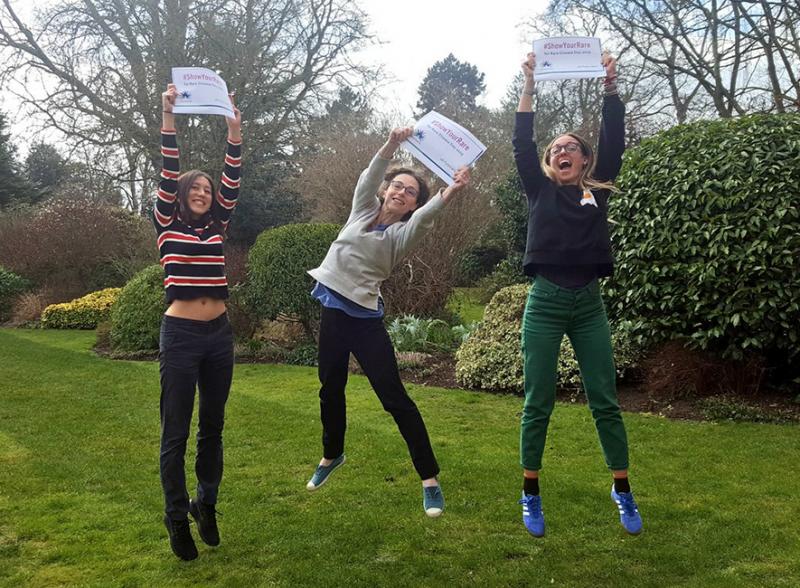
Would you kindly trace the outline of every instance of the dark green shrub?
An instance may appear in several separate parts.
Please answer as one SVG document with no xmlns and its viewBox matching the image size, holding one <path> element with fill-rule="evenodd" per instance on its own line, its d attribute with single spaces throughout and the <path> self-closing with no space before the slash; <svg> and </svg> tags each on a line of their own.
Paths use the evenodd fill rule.
<svg viewBox="0 0 800 588">
<path fill-rule="evenodd" d="M 163 281 L 163 269 L 158 265 L 152 265 L 137 273 L 124 287 L 111 311 L 111 342 L 115 351 L 137 351 L 158 349 L 160 324 L 165 308 Z"/>
<path fill-rule="evenodd" d="M 739 358 L 750 352 L 781 356 L 795 362 L 800 351 L 800 211 L 794 198 L 800 181 L 800 115 L 761 115 L 679 126 L 647 140 L 627 154 L 619 182 L 622 193 L 613 196 L 609 215 L 616 221 L 613 232 L 617 271 L 608 298 L 610 314 L 630 319 L 639 342 L 646 345 L 663 340 L 682 339 L 699 348 L 717 353 L 727 358 Z"/>
<path fill-rule="evenodd" d="M 458 260 L 456 268 L 456 275 L 458 279 L 457 286 L 469 286 L 475 284 L 476 281 L 492 272 L 495 268 L 506 256 L 506 248 L 496 243 L 479 243 L 466 250 Z"/>
<path fill-rule="evenodd" d="M 0 266 L 0 322 L 6 322 L 11 316 L 11 312 L 13 307 L 13 303 L 17 296 L 23 292 L 29 287 L 29 283 L 23 278 L 12 272 L 7 270 Z"/>
<path fill-rule="evenodd" d="M 530 284 L 530 278 L 523 273 L 522 266 L 522 255 L 514 253 L 507 258 L 501 261 L 496 267 L 492 273 L 480 279 L 477 285 L 480 288 L 481 294 L 480 298 L 481 302 L 488 303 L 495 294 L 504 288 L 517 284 Z"/>
<path fill-rule="evenodd" d="M 523 366 L 521 350 L 521 323 L 530 286 L 526 284 L 518 284 L 500 290 L 487 305 L 482 322 L 456 353 L 456 379 L 462 386 L 492 390 L 503 390 L 523 394 Z M 622 378 L 626 371 L 635 366 L 640 354 L 628 335 L 627 330 L 628 325 L 622 323 L 611 327 L 617 375 Z M 557 364 L 559 386 L 575 388 L 582 385 L 578 365 L 568 338 L 564 336 Z"/>
<path fill-rule="evenodd" d="M 287 352 L 286 357 L 286 363 L 293 365 L 309 366 L 312 367 L 317 365 L 318 355 L 318 349 L 316 345 L 312 343 L 308 343 L 299 346 Z"/>
<path fill-rule="evenodd" d="M 309 295 L 314 281 L 306 272 L 318 266 L 322 261 L 330 245 L 336 237 L 340 228 L 333 224 L 292 224 L 265 231 L 258 238 L 250 251 L 248 267 L 248 279 L 245 289 L 245 299 L 251 312 L 259 319 L 275 319 L 279 314 L 300 320 L 310 337 L 313 331 L 312 324 L 319 316 L 319 304 Z"/>
</svg>

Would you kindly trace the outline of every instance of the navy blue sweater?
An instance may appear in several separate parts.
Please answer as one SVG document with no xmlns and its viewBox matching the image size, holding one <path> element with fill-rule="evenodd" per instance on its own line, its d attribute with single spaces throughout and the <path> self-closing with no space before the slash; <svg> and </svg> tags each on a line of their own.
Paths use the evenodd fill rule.
<svg viewBox="0 0 800 588">
<path fill-rule="evenodd" d="M 528 207 L 527 242 L 523 268 L 526 275 L 535 276 L 540 266 L 582 266 L 593 269 L 597 277 L 610 276 L 614 270 L 607 221 L 609 190 L 601 189 L 591 190 L 597 206 L 581 205 L 583 191 L 575 185 L 557 185 L 543 173 L 533 135 L 534 112 L 517 112 L 513 140 L 515 162 L 527 197 Z M 600 181 L 613 181 L 620 170 L 624 148 L 624 106 L 617 94 L 604 97 L 600 134 L 593 177 Z"/>
</svg>

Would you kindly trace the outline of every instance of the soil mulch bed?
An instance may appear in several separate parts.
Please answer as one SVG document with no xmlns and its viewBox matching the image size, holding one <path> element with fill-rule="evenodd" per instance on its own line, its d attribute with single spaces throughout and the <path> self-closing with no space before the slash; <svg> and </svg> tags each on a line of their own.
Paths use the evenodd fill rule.
<svg viewBox="0 0 800 588">
<path fill-rule="evenodd" d="M 707 416 L 697 398 L 673 397 L 657 397 L 651 394 L 642 386 L 635 383 L 621 383 L 618 387 L 618 400 L 623 411 L 655 414 L 673 419 L 700 420 L 707 420 Z M 461 389 L 455 378 L 455 359 L 451 354 L 427 355 L 413 367 L 401 367 L 401 376 L 404 382 L 450 389 Z M 774 422 L 800 422 L 800 403 L 793 401 L 791 397 L 772 393 L 763 393 L 755 396 L 731 397 L 737 405 L 746 406 L 751 412 Z M 115 359 L 150 360 L 157 360 L 157 352 L 146 352 L 126 354 L 121 357 L 96 348 L 97 354 Z M 558 393 L 558 400 L 563 402 L 585 404 L 587 400 L 581 390 L 560 389 Z M 250 357 L 237 357 L 237 363 L 273 363 Z M 358 372 L 358 366 L 354 363 L 352 371 Z"/>
<path fill-rule="evenodd" d="M 673 419 L 707 420 L 702 408 L 696 398 L 669 398 L 655 397 L 646 391 L 643 386 L 632 383 L 620 383 L 617 390 L 619 403 L 623 411 L 655 414 Z M 452 389 L 460 388 L 455 377 L 455 358 L 451 355 L 437 355 L 424 359 L 424 366 L 401 369 L 401 376 L 404 382 Z M 768 418 L 772 417 L 783 422 L 800 422 L 800 403 L 793 401 L 790 397 L 773 393 L 763 393 L 756 396 L 736 397 L 735 401 L 749 407 Z M 580 390 L 560 389 L 557 397 L 559 401 L 586 404 L 586 397 Z"/>
</svg>

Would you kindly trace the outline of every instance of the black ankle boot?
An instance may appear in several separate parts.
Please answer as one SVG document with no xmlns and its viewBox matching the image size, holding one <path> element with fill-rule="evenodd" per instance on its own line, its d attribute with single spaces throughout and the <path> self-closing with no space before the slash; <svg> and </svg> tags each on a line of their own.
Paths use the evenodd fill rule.
<svg viewBox="0 0 800 588">
<path fill-rule="evenodd" d="M 192 560 L 198 557 L 198 552 L 190 531 L 190 528 L 188 519 L 179 520 L 171 519 L 168 515 L 164 515 L 164 523 L 168 531 L 171 549 L 176 556 L 183 560 Z"/>
<path fill-rule="evenodd" d="M 197 523 L 200 536 L 204 543 L 210 546 L 217 546 L 221 543 L 216 520 L 216 511 L 214 505 L 207 505 L 195 499 L 190 499 L 190 513 Z"/>
</svg>

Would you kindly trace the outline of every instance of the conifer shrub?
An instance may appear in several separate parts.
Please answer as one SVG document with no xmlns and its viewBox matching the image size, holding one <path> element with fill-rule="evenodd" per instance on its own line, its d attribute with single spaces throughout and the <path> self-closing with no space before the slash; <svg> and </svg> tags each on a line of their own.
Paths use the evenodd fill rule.
<svg viewBox="0 0 800 588">
<path fill-rule="evenodd" d="M 273 320 L 280 315 L 300 321 L 309 337 L 313 334 L 313 324 L 319 317 L 319 303 L 309 295 L 314 281 L 306 272 L 320 264 L 341 227 L 334 224 L 316 224 L 304 223 L 286 225 L 265 231 L 259 236 L 250 251 L 248 265 L 248 278 L 245 288 L 244 297 L 250 311 L 256 318 Z"/>
<path fill-rule="evenodd" d="M 114 350 L 128 352 L 158 349 L 161 319 L 165 309 L 165 303 L 163 283 L 163 270 L 160 265 L 151 265 L 137 273 L 122 289 L 118 299 L 111 312 L 111 345 Z"/>
<path fill-rule="evenodd" d="M 121 288 L 107 288 L 89 294 L 69 302 L 49 305 L 42 311 L 41 322 L 43 328 L 64 329 L 95 329 L 99 323 L 108 320 L 112 306 L 118 298 Z"/>
<path fill-rule="evenodd" d="M 621 191 L 611 199 L 609 215 L 616 223 L 612 229 L 617 268 L 606 299 L 610 315 L 629 319 L 638 345 L 648 346 L 661 341 L 678 340 L 729 359 L 739 359 L 753 352 L 787 364 L 798 364 L 800 351 L 800 211 L 796 196 L 800 180 L 800 114 L 747 116 L 742 118 L 700 122 L 676 127 L 644 141 L 628 153 L 618 182 Z"/>
<path fill-rule="evenodd" d="M 0 266 L 0 322 L 4 322 L 11 318 L 14 300 L 27 289 L 29 284 L 25 279 L 14 273 Z"/>
</svg>

